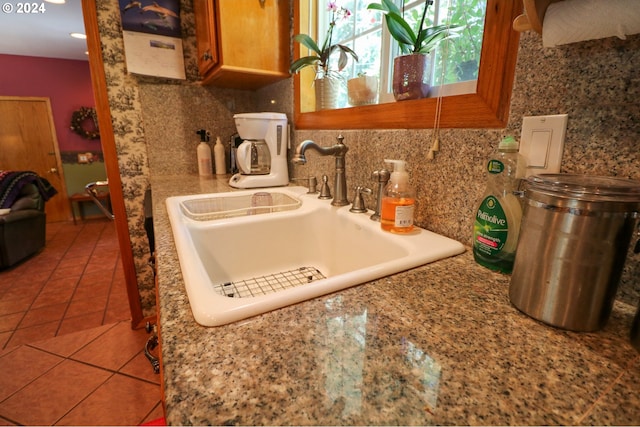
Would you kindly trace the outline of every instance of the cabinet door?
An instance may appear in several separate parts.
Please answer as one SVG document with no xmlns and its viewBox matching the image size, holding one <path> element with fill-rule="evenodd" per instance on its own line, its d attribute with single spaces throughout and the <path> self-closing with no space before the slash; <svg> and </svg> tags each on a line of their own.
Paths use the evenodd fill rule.
<svg viewBox="0 0 640 427">
<path fill-rule="evenodd" d="M 215 0 L 218 4 L 219 21 L 221 30 L 221 52 L 223 64 L 250 69 L 270 71 L 286 71 L 288 67 L 288 42 L 289 26 L 288 1 L 278 0 Z"/>
<path fill-rule="evenodd" d="M 203 84 L 212 84 L 218 86 L 243 89 L 255 89 L 289 77 L 289 37 L 290 17 L 288 0 L 207 0 L 207 6 L 213 4 L 212 10 L 207 10 L 207 17 L 197 15 L 205 15 L 199 8 L 195 9 L 198 34 L 199 52 L 206 56 L 207 49 L 212 52 L 213 60 L 205 62 L 200 60 L 200 71 L 203 77 Z M 201 30 L 206 23 L 209 29 L 206 39 Z M 195 5 L 205 0 L 198 0 Z"/>
<path fill-rule="evenodd" d="M 214 7 L 213 0 L 194 0 L 194 9 L 196 29 L 196 39 L 198 54 L 198 65 L 199 71 L 202 76 L 206 76 L 214 67 L 218 63 L 217 40 L 217 35 L 214 17 Z"/>
</svg>

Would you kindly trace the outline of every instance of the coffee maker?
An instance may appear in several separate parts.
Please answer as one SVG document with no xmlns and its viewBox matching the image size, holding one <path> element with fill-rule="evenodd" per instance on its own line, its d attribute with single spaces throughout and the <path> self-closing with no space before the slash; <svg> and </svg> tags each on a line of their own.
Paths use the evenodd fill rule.
<svg viewBox="0 0 640 427">
<path fill-rule="evenodd" d="M 288 138 L 287 119 L 284 113 L 267 113 L 251 113 L 235 114 L 234 119 L 238 133 L 243 142 L 238 146 L 236 154 L 236 161 L 239 171 L 230 178 L 229 185 L 235 188 L 257 188 L 262 187 L 285 186 L 289 183 L 287 158 Z"/>
</svg>

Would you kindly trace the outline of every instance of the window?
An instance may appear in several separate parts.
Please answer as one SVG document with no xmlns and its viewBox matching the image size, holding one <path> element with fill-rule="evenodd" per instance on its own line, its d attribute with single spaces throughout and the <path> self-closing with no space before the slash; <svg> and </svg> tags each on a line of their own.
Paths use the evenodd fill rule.
<svg viewBox="0 0 640 427">
<path fill-rule="evenodd" d="M 429 6 L 425 26 L 442 25 L 459 25 L 459 36 L 443 41 L 433 53 L 432 70 L 431 96 L 471 93 L 475 92 L 482 41 L 486 4 L 485 0 L 436 0 Z M 349 10 L 351 15 L 338 20 L 333 33 L 335 39 L 331 42 L 348 46 L 358 54 L 359 62 L 350 60 L 347 68 L 342 72 L 346 80 L 362 74 L 379 77 L 380 85 L 379 103 L 394 102 L 391 86 L 393 58 L 401 54 L 396 41 L 389 35 L 381 12 L 367 9 L 368 4 L 378 0 L 338 0 L 336 4 Z M 399 9 L 404 11 L 404 17 L 414 30 L 418 28 L 425 5 L 425 0 L 394 0 Z M 318 34 L 326 34 L 331 15 L 327 9 L 328 2 L 321 0 L 308 0 L 316 4 L 316 15 L 318 19 Z M 346 91 L 341 94 L 339 106 L 349 107 Z M 338 60 L 336 52 L 331 59 L 334 65 Z"/>
<path fill-rule="evenodd" d="M 445 96 L 439 107 L 436 98 L 429 98 L 360 106 L 341 109 L 317 111 L 309 110 L 304 93 L 312 91 L 313 75 L 308 79 L 302 72 L 294 76 L 294 123 L 297 129 L 424 129 L 433 127 L 436 110 L 439 108 L 440 128 L 503 128 L 507 124 L 519 42 L 519 33 L 512 28 L 513 20 L 522 13 L 523 6 L 521 1 L 490 0 L 482 1 L 486 6 L 478 75 L 475 92 L 461 95 Z M 294 34 L 301 33 L 314 34 L 317 21 L 314 10 L 309 10 L 309 0 L 294 0 Z M 294 45 L 294 58 L 299 57 L 303 50 Z"/>
</svg>

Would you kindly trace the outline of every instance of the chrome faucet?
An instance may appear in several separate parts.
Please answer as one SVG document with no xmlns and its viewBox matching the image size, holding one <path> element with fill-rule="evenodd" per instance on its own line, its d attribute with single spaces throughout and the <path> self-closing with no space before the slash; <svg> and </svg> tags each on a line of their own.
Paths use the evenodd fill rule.
<svg viewBox="0 0 640 427">
<path fill-rule="evenodd" d="M 338 143 L 330 147 L 321 147 L 311 140 L 305 140 L 298 145 L 291 161 L 295 164 L 306 164 L 306 159 L 305 154 L 306 150 L 311 149 L 315 150 L 323 156 L 332 155 L 335 157 L 335 174 L 334 197 L 331 203 L 334 206 L 343 206 L 348 205 L 345 164 L 345 156 L 348 150 L 347 146 L 343 144 L 344 136 L 340 135 L 336 138 Z"/>
</svg>

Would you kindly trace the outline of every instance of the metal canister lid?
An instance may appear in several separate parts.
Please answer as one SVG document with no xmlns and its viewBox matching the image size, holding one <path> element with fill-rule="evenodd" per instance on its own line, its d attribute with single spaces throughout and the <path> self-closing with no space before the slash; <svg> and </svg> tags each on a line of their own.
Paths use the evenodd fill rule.
<svg viewBox="0 0 640 427">
<path fill-rule="evenodd" d="M 531 176 L 526 179 L 526 185 L 525 194 L 529 193 L 532 198 L 544 197 L 548 203 L 549 197 L 557 201 L 561 200 L 565 203 L 569 201 L 580 202 L 587 202 L 591 204 L 600 202 L 609 205 L 616 205 L 616 210 L 620 209 L 634 211 L 640 210 L 640 182 L 634 180 L 616 177 L 598 176 L 575 174 L 541 174 Z"/>
</svg>

